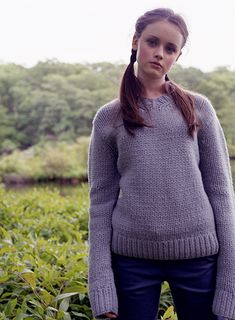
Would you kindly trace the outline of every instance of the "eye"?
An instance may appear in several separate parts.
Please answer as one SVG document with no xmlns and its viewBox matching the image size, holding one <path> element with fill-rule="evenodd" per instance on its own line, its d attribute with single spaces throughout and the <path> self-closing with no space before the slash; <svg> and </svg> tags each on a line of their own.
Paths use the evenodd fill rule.
<svg viewBox="0 0 235 320">
<path fill-rule="evenodd" d="M 175 52 L 176 52 L 176 48 L 174 46 L 170 45 L 166 46 L 166 49 L 167 53 L 171 54 Z"/>
<path fill-rule="evenodd" d="M 147 44 L 148 42 L 149 46 L 154 47 L 157 45 L 158 45 L 158 40 L 157 39 L 153 39 L 149 38 L 151 39 L 147 39 Z"/>
</svg>

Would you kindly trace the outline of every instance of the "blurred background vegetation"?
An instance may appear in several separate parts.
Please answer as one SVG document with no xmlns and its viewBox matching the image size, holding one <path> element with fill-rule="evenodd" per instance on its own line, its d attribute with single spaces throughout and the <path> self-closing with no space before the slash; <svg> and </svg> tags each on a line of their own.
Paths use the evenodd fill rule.
<svg viewBox="0 0 235 320">
<path fill-rule="evenodd" d="M 5 182 L 17 182 L 58 178 L 83 179 L 86 174 L 86 155 L 93 118 L 98 108 L 107 102 L 117 97 L 121 77 L 126 66 L 122 64 L 103 63 L 83 64 L 67 64 L 52 60 L 40 62 L 33 67 L 29 68 L 14 64 L 0 65 L 0 174 Z M 235 157 L 235 72 L 223 67 L 218 68 L 212 72 L 205 73 L 195 68 L 184 68 L 178 65 L 171 72 L 170 77 L 185 88 L 206 95 L 211 101 L 217 112 L 226 136 L 231 157 Z"/>
</svg>

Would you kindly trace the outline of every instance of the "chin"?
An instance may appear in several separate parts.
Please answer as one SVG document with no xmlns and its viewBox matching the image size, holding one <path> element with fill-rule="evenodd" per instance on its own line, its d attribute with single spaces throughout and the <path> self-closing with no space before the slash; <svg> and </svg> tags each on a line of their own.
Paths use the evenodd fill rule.
<svg viewBox="0 0 235 320">
<path fill-rule="evenodd" d="M 150 77 L 156 79 L 160 79 L 165 77 L 165 74 L 163 74 L 159 72 L 151 72 L 147 75 Z"/>
</svg>

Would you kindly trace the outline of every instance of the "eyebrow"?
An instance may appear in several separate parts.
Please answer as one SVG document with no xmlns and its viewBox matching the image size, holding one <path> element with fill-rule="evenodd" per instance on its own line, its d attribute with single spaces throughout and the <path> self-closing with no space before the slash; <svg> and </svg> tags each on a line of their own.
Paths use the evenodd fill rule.
<svg viewBox="0 0 235 320">
<path fill-rule="evenodd" d="M 158 40 L 160 40 L 160 38 L 159 38 L 154 35 L 150 34 L 149 36 L 154 38 Z M 169 42 L 167 42 L 167 43 L 176 47 L 177 49 L 178 47 L 175 43 Z"/>
</svg>

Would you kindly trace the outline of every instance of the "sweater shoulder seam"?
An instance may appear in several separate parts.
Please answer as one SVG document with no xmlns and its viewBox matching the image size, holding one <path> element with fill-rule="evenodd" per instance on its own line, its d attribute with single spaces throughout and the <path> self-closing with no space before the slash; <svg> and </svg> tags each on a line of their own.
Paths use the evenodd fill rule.
<svg viewBox="0 0 235 320">
<path fill-rule="evenodd" d="M 206 129 L 207 128 L 208 128 L 212 122 L 217 116 L 216 111 L 211 102 L 210 99 L 202 94 L 197 93 L 194 95 L 195 103 L 197 106 L 197 107 L 202 114 L 202 117 L 204 118 L 201 119 Z"/>
</svg>

